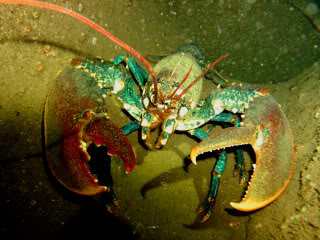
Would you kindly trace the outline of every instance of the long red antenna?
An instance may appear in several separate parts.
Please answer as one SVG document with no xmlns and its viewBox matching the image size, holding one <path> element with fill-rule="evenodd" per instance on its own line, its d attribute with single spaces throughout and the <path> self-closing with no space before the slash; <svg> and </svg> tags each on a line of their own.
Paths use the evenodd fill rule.
<svg viewBox="0 0 320 240">
<path fill-rule="evenodd" d="M 229 53 L 226 54 L 218 59 L 213 63 L 209 66 L 208 67 L 205 71 L 194 80 L 189 86 L 184 89 L 176 99 L 177 100 L 179 101 L 184 94 L 198 81 L 203 77 L 204 77 L 206 73 L 210 71 L 216 64 L 222 61 L 225 57 L 229 56 Z"/>
<path fill-rule="evenodd" d="M 177 88 L 175 90 L 169 97 L 169 99 L 173 97 L 176 93 L 178 90 L 186 80 L 189 76 L 191 72 L 192 68 L 192 65 L 184 78 L 179 84 Z"/>
<path fill-rule="evenodd" d="M 96 30 L 120 46 L 141 61 L 149 71 L 152 76 L 154 86 L 155 96 L 155 104 L 158 100 L 158 90 L 156 77 L 154 72 L 151 66 L 141 54 L 140 54 L 131 47 L 117 38 L 109 32 L 100 26 L 89 19 L 71 10 L 58 5 L 56 5 L 44 2 L 29 0 L 0 0 L 0 4 L 13 5 L 33 6 L 34 7 L 48 9 L 61 13 L 68 15 L 84 23 L 89 26 L 93 29 Z"/>
</svg>

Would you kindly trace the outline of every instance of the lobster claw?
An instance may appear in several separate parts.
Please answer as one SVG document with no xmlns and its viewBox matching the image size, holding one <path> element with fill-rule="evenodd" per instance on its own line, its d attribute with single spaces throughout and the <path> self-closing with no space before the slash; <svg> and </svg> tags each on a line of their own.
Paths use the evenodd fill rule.
<svg viewBox="0 0 320 240">
<path fill-rule="evenodd" d="M 127 173 L 131 172 L 135 166 L 135 157 L 132 146 L 129 140 L 117 125 L 110 120 L 106 112 L 104 104 L 104 100 L 101 96 L 101 91 L 95 79 L 78 70 L 72 68 L 68 68 L 59 73 L 49 90 L 45 106 L 44 125 L 46 145 L 46 151 L 49 167 L 54 175 L 60 183 L 73 192 L 83 195 L 95 196 L 109 189 L 105 186 L 99 185 L 98 181 L 90 172 L 86 166 L 90 158 L 87 150 L 91 143 L 100 146 L 106 146 L 108 150 L 108 154 L 117 155 L 123 160 Z"/>
<path fill-rule="evenodd" d="M 231 202 L 231 206 L 240 211 L 252 211 L 260 209 L 268 205 L 280 196 L 286 188 L 293 174 L 294 164 L 294 150 L 293 137 L 289 122 L 284 113 L 279 105 L 271 95 L 267 95 L 256 99 L 252 102 L 246 112 L 246 115 L 243 121 L 243 126 L 226 128 L 217 131 L 201 142 L 194 147 L 190 155 L 191 160 L 196 164 L 196 157 L 200 154 L 210 151 L 248 144 L 252 146 L 256 156 L 256 161 L 253 167 L 253 173 L 249 182 L 247 191 L 243 198 L 239 203 Z"/>
</svg>

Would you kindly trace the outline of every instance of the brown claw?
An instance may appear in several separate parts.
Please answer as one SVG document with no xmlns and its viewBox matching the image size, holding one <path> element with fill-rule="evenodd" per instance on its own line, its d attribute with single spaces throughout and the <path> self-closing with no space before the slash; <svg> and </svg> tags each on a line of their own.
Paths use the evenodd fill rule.
<svg viewBox="0 0 320 240">
<path fill-rule="evenodd" d="M 272 96 L 260 96 L 251 103 L 249 109 L 245 112 L 244 126 L 240 127 L 227 128 L 216 132 L 203 141 L 198 144 L 193 148 L 190 156 L 192 161 L 195 162 L 197 155 L 205 152 L 238 145 L 249 144 L 253 147 L 256 155 L 256 163 L 248 189 L 246 194 L 240 203 L 230 203 L 233 207 L 241 211 L 253 211 L 264 207 L 276 199 L 284 191 L 290 180 L 293 173 L 294 155 L 293 138 L 289 123 L 283 112 Z"/>
<path fill-rule="evenodd" d="M 98 146 L 107 146 L 109 154 L 118 155 L 123 161 L 128 173 L 132 171 L 135 166 L 135 156 L 129 140 L 117 126 L 107 116 L 101 96 L 100 90 L 94 78 L 89 77 L 81 71 L 78 71 L 72 68 L 67 69 L 59 73 L 49 90 L 45 108 L 44 125 L 46 145 L 46 151 L 49 167 L 58 181 L 70 190 L 79 194 L 92 196 L 99 194 L 107 190 L 107 187 L 99 185 L 96 178 L 92 176 L 87 168 L 87 162 L 91 159 L 86 150 L 91 143 L 93 143 Z"/>
</svg>

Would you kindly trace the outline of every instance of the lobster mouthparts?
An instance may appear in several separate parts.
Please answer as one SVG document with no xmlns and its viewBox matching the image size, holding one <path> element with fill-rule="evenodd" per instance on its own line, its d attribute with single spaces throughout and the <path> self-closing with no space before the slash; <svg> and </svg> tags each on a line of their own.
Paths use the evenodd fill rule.
<svg viewBox="0 0 320 240">
<path fill-rule="evenodd" d="M 100 146 L 106 146 L 109 155 L 118 155 L 124 162 L 127 174 L 135 168 L 135 157 L 134 152 L 129 140 L 117 125 L 111 121 L 105 109 L 104 100 L 101 96 L 101 91 L 95 79 L 88 76 L 81 71 L 74 70 L 73 68 L 69 68 L 59 73 L 49 90 L 45 106 L 44 125 L 46 145 L 46 151 L 49 167 L 54 175 L 60 183 L 70 190 L 78 194 L 92 196 L 99 194 L 109 189 L 107 187 L 99 185 L 98 181 L 90 172 L 86 166 L 91 156 L 86 152 L 91 143 Z"/>
</svg>

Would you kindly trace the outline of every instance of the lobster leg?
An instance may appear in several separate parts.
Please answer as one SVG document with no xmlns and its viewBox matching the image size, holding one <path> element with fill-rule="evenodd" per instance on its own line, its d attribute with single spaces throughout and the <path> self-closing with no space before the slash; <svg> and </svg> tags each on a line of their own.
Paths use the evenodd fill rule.
<svg viewBox="0 0 320 240">
<path fill-rule="evenodd" d="M 222 151 L 220 154 L 219 158 L 215 165 L 214 169 L 212 170 L 211 177 L 211 181 L 210 186 L 207 197 L 206 199 L 198 209 L 197 212 L 198 214 L 203 213 L 204 213 L 201 218 L 201 222 L 203 222 L 207 221 L 211 214 L 216 201 L 216 198 L 220 182 L 220 178 L 224 171 L 226 165 L 227 155 L 226 151 Z"/>
<path fill-rule="evenodd" d="M 145 144 L 151 149 L 153 146 L 151 142 L 150 141 L 150 133 L 151 129 L 158 127 L 161 123 L 156 115 L 152 113 L 145 113 L 142 118 L 141 127 L 142 125 L 142 139 L 145 140 Z M 170 135 L 174 132 L 176 123 L 176 118 L 172 116 L 169 116 L 163 120 L 163 122 L 161 126 L 161 133 L 156 142 L 155 147 L 159 149 L 165 145 Z"/>
<path fill-rule="evenodd" d="M 162 125 L 162 131 L 159 137 L 158 138 L 157 142 L 155 145 L 155 147 L 159 149 L 160 148 L 164 146 L 166 144 L 169 137 L 174 131 L 176 120 L 176 119 L 171 116 L 172 117 L 168 117 L 170 118 L 165 119 Z"/>
<path fill-rule="evenodd" d="M 243 149 L 237 149 L 235 153 L 235 158 L 236 162 L 235 167 L 233 172 L 233 176 L 237 176 L 239 173 L 240 179 L 240 184 L 245 184 L 246 180 L 245 171 L 245 167 L 243 153 Z M 240 127 L 240 122 L 239 118 L 236 118 L 235 121 L 235 127 Z"/>
<path fill-rule="evenodd" d="M 139 123 L 140 125 L 139 121 L 135 120 L 136 121 L 133 121 L 121 128 L 122 132 L 126 135 L 128 135 L 133 132 L 139 129 Z"/>
<path fill-rule="evenodd" d="M 141 134 L 142 140 L 144 140 L 147 147 L 152 148 L 152 144 L 150 142 L 150 136 L 151 126 L 154 116 L 153 114 L 149 113 L 145 113 L 142 118 L 141 127 Z"/>
<path fill-rule="evenodd" d="M 207 221 L 211 215 L 215 204 L 220 182 L 220 178 L 224 171 L 226 165 L 227 155 L 226 151 L 222 150 L 216 163 L 214 168 L 211 173 L 211 179 L 210 186 L 207 197 L 197 211 L 198 214 L 203 213 L 201 217 L 201 222 Z M 245 170 L 243 154 L 243 149 L 237 149 L 235 154 L 235 158 L 236 162 L 234 171 L 233 175 L 236 176 L 240 173 L 240 184 L 245 184 Z M 234 127 L 240 127 L 240 123 L 239 119 L 234 114 L 226 113 L 221 113 L 213 118 L 212 120 L 218 122 L 227 123 L 225 122 L 234 123 Z M 193 135 L 197 137 L 201 140 L 203 140 L 210 136 L 209 134 L 205 132 L 198 128 L 194 130 Z M 210 132 L 212 129 L 210 126 Z"/>
<path fill-rule="evenodd" d="M 125 54 L 123 54 L 113 59 L 112 60 L 113 64 L 118 65 L 122 62 L 125 61 L 128 67 L 134 76 L 137 81 L 139 85 L 139 86 L 143 87 L 144 86 L 149 75 L 148 74 L 148 73 L 143 70 L 135 61 L 132 56 L 129 56 L 129 57 Z"/>
</svg>

